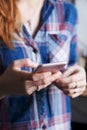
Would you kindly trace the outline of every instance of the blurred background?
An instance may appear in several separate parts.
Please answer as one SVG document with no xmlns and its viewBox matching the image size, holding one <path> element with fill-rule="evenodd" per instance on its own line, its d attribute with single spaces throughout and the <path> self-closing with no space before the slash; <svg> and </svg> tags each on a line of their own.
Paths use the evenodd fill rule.
<svg viewBox="0 0 87 130">
<path fill-rule="evenodd" d="M 87 72 L 87 12 L 86 14 L 87 10 L 87 0 L 67 0 L 73 3 L 76 7 L 78 12 L 78 18 L 79 18 L 77 30 L 78 37 L 78 41 L 79 55 L 79 59 L 78 63 L 85 68 L 86 74 Z M 86 90 L 83 95 L 80 96 L 76 98 L 72 99 L 71 100 L 72 116 L 72 130 L 87 130 L 87 90 Z"/>
</svg>

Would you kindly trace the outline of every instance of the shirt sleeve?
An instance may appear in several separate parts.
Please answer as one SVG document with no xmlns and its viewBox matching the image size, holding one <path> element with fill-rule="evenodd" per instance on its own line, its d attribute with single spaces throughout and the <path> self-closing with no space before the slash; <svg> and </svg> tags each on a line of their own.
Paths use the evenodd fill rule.
<svg viewBox="0 0 87 130">
<path fill-rule="evenodd" d="M 1 58 L 1 54 L 0 56 L 0 76 L 2 74 L 4 69 L 3 68 L 2 59 Z"/>
<path fill-rule="evenodd" d="M 1 54 L 0 56 L 0 76 L 3 72 L 3 67 L 2 63 Z M 4 98 L 6 96 L 0 96 L 0 100 Z"/>
<path fill-rule="evenodd" d="M 67 21 L 70 21 L 70 23 L 72 27 L 72 34 L 70 46 L 69 58 L 69 62 L 68 65 L 70 66 L 76 64 L 78 60 L 78 51 L 77 38 L 77 32 L 78 18 L 78 14 L 77 10 L 73 4 L 70 4 L 68 8 L 69 9 L 68 13 L 68 17 L 66 17 Z"/>
<path fill-rule="evenodd" d="M 76 64 L 78 60 L 78 50 L 77 39 L 77 35 L 76 26 L 75 29 L 74 29 L 71 41 L 70 47 L 70 51 L 69 55 L 70 53 L 69 57 L 69 61 L 68 65 L 70 66 Z"/>
</svg>

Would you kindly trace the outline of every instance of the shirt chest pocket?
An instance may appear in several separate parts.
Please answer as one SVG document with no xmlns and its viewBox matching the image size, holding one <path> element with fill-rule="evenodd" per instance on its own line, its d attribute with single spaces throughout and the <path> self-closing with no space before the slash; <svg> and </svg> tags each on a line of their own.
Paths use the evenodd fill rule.
<svg viewBox="0 0 87 130">
<path fill-rule="evenodd" d="M 51 61 L 52 59 L 52 62 L 64 61 L 67 60 L 68 61 L 69 52 L 70 46 L 71 36 L 69 32 L 64 30 L 60 31 L 50 32 L 48 32 L 48 38 L 49 52 L 49 56 Z"/>
<path fill-rule="evenodd" d="M 53 32 L 49 31 L 48 34 L 48 41 L 55 42 L 57 45 L 62 46 L 60 45 L 64 46 L 63 45 L 68 43 L 68 41 L 69 43 L 71 39 L 71 35 L 69 31 L 65 30 L 60 30 L 62 31 L 51 31 Z"/>
</svg>

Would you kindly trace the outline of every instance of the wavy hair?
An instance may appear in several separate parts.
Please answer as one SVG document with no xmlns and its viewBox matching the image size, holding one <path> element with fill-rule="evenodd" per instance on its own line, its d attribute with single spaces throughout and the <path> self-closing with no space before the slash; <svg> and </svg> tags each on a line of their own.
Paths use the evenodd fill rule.
<svg viewBox="0 0 87 130">
<path fill-rule="evenodd" d="M 4 44 L 10 48 L 11 47 L 12 47 L 11 41 L 12 37 L 12 33 L 14 32 L 16 28 L 19 28 L 18 24 L 19 14 L 16 4 L 16 1 L 19 1 L 17 0 L 0 0 L 0 39 L 3 40 Z"/>
</svg>

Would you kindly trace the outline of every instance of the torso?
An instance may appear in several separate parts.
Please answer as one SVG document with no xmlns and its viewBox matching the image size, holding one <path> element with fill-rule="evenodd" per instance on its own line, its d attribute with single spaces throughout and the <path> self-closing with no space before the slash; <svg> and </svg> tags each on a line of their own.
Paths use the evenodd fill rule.
<svg viewBox="0 0 87 130">
<path fill-rule="evenodd" d="M 20 96 L 8 97 L 1 101 L 0 104 L 0 129 L 13 130 L 20 130 L 18 129 L 25 130 L 41 130 L 45 128 L 48 130 L 70 130 L 70 102 L 69 98 L 64 95 L 56 86 L 52 85 L 41 91 L 35 93 L 30 96 Z M 43 20 L 44 26 L 39 31 L 34 39 L 32 39 L 28 34 L 27 36 L 26 31 L 23 32 L 24 36 L 25 36 L 27 41 L 23 42 L 19 41 L 14 41 L 14 45 L 15 49 L 13 50 L 9 50 L 8 48 L 4 47 L 0 43 L 0 53 L 2 61 L 2 63 L 4 67 L 2 68 L 6 69 L 11 62 L 17 60 L 17 59 L 30 58 L 33 62 L 35 58 L 36 60 L 36 53 L 40 52 L 41 58 L 42 58 L 41 63 L 45 63 L 59 61 L 64 60 L 69 57 L 68 51 L 69 53 L 70 38 L 72 37 L 72 33 L 71 30 L 74 25 L 72 27 L 72 21 L 70 20 L 76 21 L 76 17 L 74 20 L 71 16 L 75 14 L 75 11 L 71 7 L 62 3 L 58 3 L 54 9 L 55 10 L 51 9 L 52 5 L 49 0 L 49 2 L 50 10 L 54 10 L 53 11 L 49 18 L 49 14 L 48 7 L 43 14 L 43 15 L 47 13 L 45 12 L 48 11 L 48 17 L 46 16 L 47 20 L 46 24 Z M 64 22 L 62 28 L 58 28 L 60 27 L 61 19 L 63 19 L 62 15 L 60 16 L 55 15 L 58 11 L 62 13 L 61 9 L 62 5 L 63 4 L 63 9 L 65 9 L 64 6 L 65 7 L 69 8 L 65 10 L 65 11 L 69 9 L 70 7 L 70 13 L 66 16 L 69 18 L 67 22 Z M 39 51 L 35 50 L 36 45 L 37 46 Z M 27 67 L 23 69 L 29 71 Z M 65 14 L 68 12 L 64 12 Z M 28 30 L 27 27 L 26 30 Z"/>
</svg>

